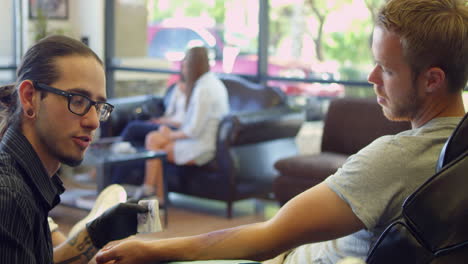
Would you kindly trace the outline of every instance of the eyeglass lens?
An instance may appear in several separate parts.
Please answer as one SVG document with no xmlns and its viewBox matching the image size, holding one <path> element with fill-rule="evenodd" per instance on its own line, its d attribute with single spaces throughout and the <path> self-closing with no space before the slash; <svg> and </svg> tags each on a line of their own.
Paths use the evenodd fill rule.
<svg viewBox="0 0 468 264">
<path fill-rule="evenodd" d="M 100 119 L 101 121 L 105 121 L 109 118 L 110 114 L 112 111 L 112 107 L 111 107 L 107 104 L 98 104 Z"/>
<path fill-rule="evenodd" d="M 92 104 L 92 102 L 87 98 L 83 96 L 79 95 L 72 95 L 70 98 L 70 110 L 76 114 L 81 115 L 82 115 L 86 114 L 89 110 Z M 110 115 L 110 113 L 112 109 L 107 104 L 103 103 L 97 103 L 96 106 L 96 110 L 97 110 L 100 121 L 106 121 Z"/>
</svg>

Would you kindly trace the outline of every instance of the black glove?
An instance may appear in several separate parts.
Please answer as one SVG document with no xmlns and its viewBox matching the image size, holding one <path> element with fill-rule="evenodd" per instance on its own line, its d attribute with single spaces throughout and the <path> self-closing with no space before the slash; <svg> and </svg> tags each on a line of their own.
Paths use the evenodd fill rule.
<svg viewBox="0 0 468 264">
<path fill-rule="evenodd" d="M 136 233 L 137 231 L 137 213 L 144 213 L 148 212 L 148 208 L 132 203 L 120 203 L 107 210 L 100 216 L 91 222 L 87 223 L 86 226 L 88 233 L 95 247 L 101 248 L 109 242 L 127 237 Z"/>
<path fill-rule="evenodd" d="M 138 204 L 138 203 L 140 199 L 133 197 L 131 197 L 127 199 L 126 203 Z"/>
</svg>

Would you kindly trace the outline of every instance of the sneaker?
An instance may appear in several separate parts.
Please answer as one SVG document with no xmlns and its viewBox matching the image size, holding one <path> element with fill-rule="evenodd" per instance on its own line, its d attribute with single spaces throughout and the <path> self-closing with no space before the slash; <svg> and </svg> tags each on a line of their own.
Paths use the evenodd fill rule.
<svg viewBox="0 0 468 264">
<path fill-rule="evenodd" d="M 124 184 L 122 186 L 124 187 L 127 192 L 128 198 L 127 202 L 131 202 L 136 203 L 141 200 L 143 199 L 148 200 L 158 200 L 159 204 L 159 205 L 163 206 L 164 204 L 164 197 L 158 196 L 156 191 L 155 189 L 150 187 L 150 188 L 146 187 L 143 185 L 138 186 L 134 185 Z"/>
<path fill-rule="evenodd" d="M 98 195 L 90 212 L 87 216 L 75 224 L 71 229 L 68 235 L 69 238 L 74 236 L 84 229 L 86 224 L 94 220 L 95 219 L 108 209 L 119 203 L 126 202 L 127 198 L 127 194 L 124 188 L 117 184 L 112 184 L 107 187 Z"/>
<path fill-rule="evenodd" d="M 133 199 L 139 201 L 139 200 L 144 199 L 155 198 L 156 196 L 156 194 L 155 189 L 149 186 L 145 185 L 141 185 L 135 190 L 132 196 Z"/>
</svg>

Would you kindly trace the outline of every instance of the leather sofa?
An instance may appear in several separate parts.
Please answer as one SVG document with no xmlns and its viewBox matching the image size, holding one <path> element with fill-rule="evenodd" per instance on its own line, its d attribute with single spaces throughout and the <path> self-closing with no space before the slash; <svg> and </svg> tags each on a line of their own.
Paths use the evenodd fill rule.
<svg viewBox="0 0 468 264">
<path fill-rule="evenodd" d="M 377 103 L 375 98 L 345 98 L 334 99 L 330 104 L 324 123 L 321 146 L 321 152 L 316 154 L 298 155 L 279 160 L 274 165 L 280 175 L 274 180 L 273 189 L 276 198 L 282 205 L 298 194 L 318 184 L 341 167 L 349 156 L 357 152 L 377 138 L 384 135 L 394 134 L 411 128 L 409 122 L 392 122 L 386 119 L 383 114 L 381 108 Z"/>
<path fill-rule="evenodd" d="M 273 180 L 276 174 L 273 165 L 275 161 L 285 157 L 297 154 L 295 138 L 304 120 L 305 116 L 301 109 L 296 109 L 288 105 L 286 96 L 280 89 L 257 84 L 236 76 L 220 75 L 221 80 L 227 88 L 229 97 L 230 113 L 223 118 L 219 126 L 216 141 L 217 148 L 214 160 L 203 166 L 178 166 L 165 162 L 165 180 L 169 192 L 175 192 L 205 198 L 223 201 L 227 202 L 227 216 L 231 218 L 233 202 L 243 199 L 256 197 L 261 198 L 271 197 Z M 164 97 L 150 96 L 140 96 L 129 98 L 111 99 L 110 103 L 114 105 L 115 109 L 109 121 L 102 124 L 101 133 L 103 137 L 118 136 L 126 124 L 133 119 L 145 119 L 162 114 L 171 92 L 170 88 Z M 135 179 L 134 184 L 142 183 L 143 165 L 134 167 L 140 179 Z"/>
</svg>

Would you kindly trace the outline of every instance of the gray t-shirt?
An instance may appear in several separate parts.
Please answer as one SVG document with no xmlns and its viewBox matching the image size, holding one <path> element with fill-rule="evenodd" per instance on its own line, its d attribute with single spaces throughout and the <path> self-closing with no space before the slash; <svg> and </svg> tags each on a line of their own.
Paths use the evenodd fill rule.
<svg viewBox="0 0 468 264">
<path fill-rule="evenodd" d="M 284 263 L 334 263 L 347 256 L 353 256 L 365 259 L 371 246 L 390 223 L 401 215 L 403 201 L 434 173 L 437 160 L 442 147 L 461 119 L 457 117 L 435 118 L 420 128 L 405 131 L 395 135 L 380 137 L 357 153 L 349 157 L 343 166 L 337 172 L 326 179 L 325 183 L 345 201 L 349 204 L 355 214 L 365 225 L 366 229 L 335 240 L 301 246 L 288 255 Z"/>
</svg>

